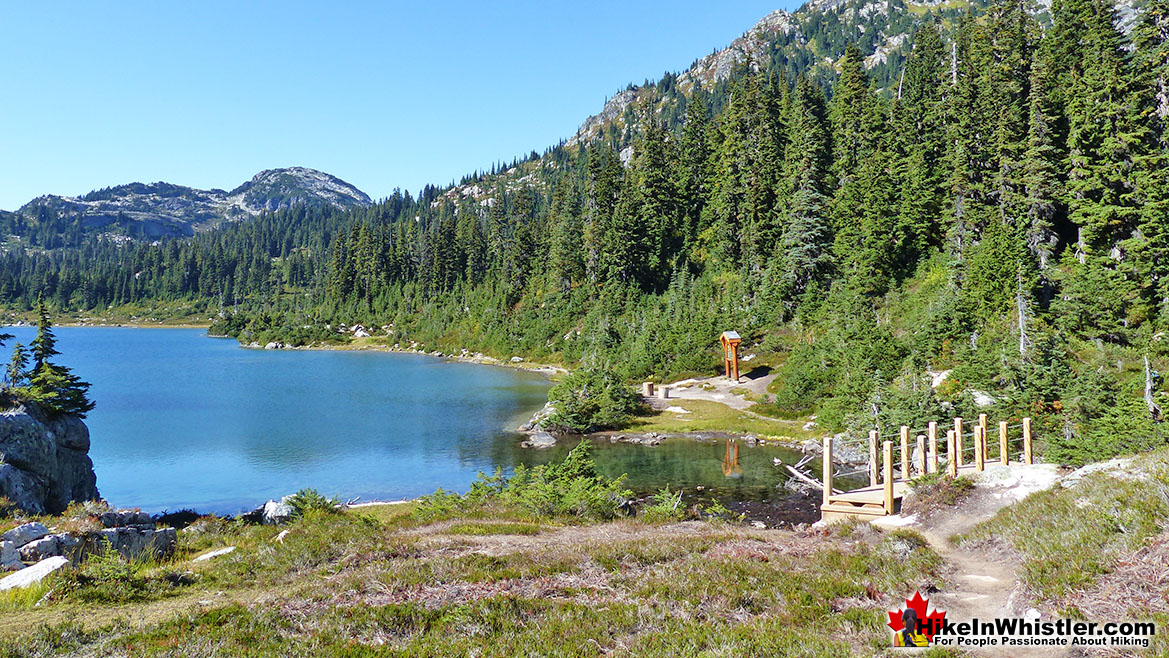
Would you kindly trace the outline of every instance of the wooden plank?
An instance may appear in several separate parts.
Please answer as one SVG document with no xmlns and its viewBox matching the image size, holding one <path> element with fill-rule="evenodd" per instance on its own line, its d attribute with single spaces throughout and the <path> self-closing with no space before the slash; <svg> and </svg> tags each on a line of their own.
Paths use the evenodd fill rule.
<svg viewBox="0 0 1169 658">
<path fill-rule="evenodd" d="M 1008 431 L 1008 425 L 1007 421 L 1001 421 L 999 424 L 999 453 L 1000 463 L 1003 465 L 1009 465 Z"/>
<path fill-rule="evenodd" d="M 950 477 L 956 477 L 958 464 L 955 453 L 956 443 L 954 430 L 947 430 L 947 472 Z"/>
<path fill-rule="evenodd" d="M 938 456 L 937 451 L 938 447 L 937 442 L 938 437 L 937 430 L 937 421 L 930 421 L 928 425 L 929 448 L 928 469 L 928 473 L 936 473 L 938 469 Z"/>
<path fill-rule="evenodd" d="M 828 505 L 832 494 L 833 462 L 833 438 L 829 436 L 823 439 L 822 469 L 823 475 L 822 481 L 823 483 L 823 504 Z"/>
<path fill-rule="evenodd" d="M 984 443 L 984 431 L 982 425 L 976 425 L 974 433 L 974 452 L 975 466 L 977 471 L 983 471 L 985 467 Z"/>
<path fill-rule="evenodd" d="M 878 432 L 872 429 L 869 433 L 869 474 L 870 486 L 877 486 L 879 483 L 878 444 Z"/>
<path fill-rule="evenodd" d="M 926 472 L 925 436 L 919 434 L 916 438 L 916 448 L 914 453 L 915 459 L 914 467 L 917 475 L 922 477 Z"/>
<path fill-rule="evenodd" d="M 886 514 L 892 514 L 894 509 L 893 458 L 893 445 L 891 441 L 885 441 L 883 445 L 884 469 L 884 507 Z"/>
<path fill-rule="evenodd" d="M 907 480 L 911 477 L 910 473 L 909 444 L 909 427 L 904 425 L 900 427 L 900 472 L 902 480 Z"/>
<path fill-rule="evenodd" d="M 1024 459 L 1026 464 L 1033 464 L 1032 439 L 1031 418 L 1028 417 L 1023 419 L 1023 432 L 1024 454 Z"/>
<path fill-rule="evenodd" d="M 955 447 L 956 463 L 959 468 L 964 464 L 964 457 L 963 424 L 963 420 L 960 416 L 954 419 Z"/>
</svg>

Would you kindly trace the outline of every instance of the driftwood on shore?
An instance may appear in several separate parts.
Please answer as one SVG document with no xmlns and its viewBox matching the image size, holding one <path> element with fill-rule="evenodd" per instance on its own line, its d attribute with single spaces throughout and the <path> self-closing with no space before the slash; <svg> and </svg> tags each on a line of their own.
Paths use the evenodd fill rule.
<svg viewBox="0 0 1169 658">
<path fill-rule="evenodd" d="M 795 466 L 784 464 L 777 457 L 775 460 L 777 466 L 782 465 L 794 477 L 800 481 L 818 490 L 823 491 L 824 486 L 822 482 L 799 470 L 798 467 L 807 463 L 812 460 L 808 455 Z M 833 488 L 832 493 L 843 493 L 840 489 Z"/>
</svg>

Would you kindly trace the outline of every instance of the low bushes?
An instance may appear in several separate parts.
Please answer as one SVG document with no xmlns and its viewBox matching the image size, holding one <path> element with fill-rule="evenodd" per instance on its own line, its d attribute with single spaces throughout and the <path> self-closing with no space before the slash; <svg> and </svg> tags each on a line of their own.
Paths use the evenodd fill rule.
<svg viewBox="0 0 1169 658">
<path fill-rule="evenodd" d="M 457 513 L 474 513 L 490 507 L 516 512 L 520 515 L 533 518 L 558 517 L 573 517 L 591 520 L 612 519 L 623 512 L 632 493 L 623 486 L 625 477 L 608 479 L 598 475 L 591 453 L 592 443 L 587 439 L 581 441 L 568 455 L 563 462 L 529 467 L 518 465 L 511 477 L 505 477 L 498 471 L 492 476 L 480 474 L 467 493 L 462 495 L 439 490 L 420 499 L 414 513 L 415 518 L 426 521 L 449 517 Z"/>
</svg>

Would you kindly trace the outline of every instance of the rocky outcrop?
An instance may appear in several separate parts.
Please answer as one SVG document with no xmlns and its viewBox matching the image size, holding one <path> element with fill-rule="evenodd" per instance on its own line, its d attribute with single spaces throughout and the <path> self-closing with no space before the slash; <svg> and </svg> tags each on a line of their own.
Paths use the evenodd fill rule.
<svg viewBox="0 0 1169 658">
<path fill-rule="evenodd" d="M 92 555 L 113 551 L 130 560 L 144 555 L 163 557 L 173 555 L 177 542 L 177 531 L 170 527 L 158 527 L 150 515 L 137 510 L 105 510 L 71 518 L 68 531 L 61 528 L 53 530 L 38 522 L 25 523 L 0 534 L 0 572 L 23 571 L 49 560 L 63 559 L 75 564 L 83 561 Z M 80 525 L 86 529 L 77 530 Z"/>
<path fill-rule="evenodd" d="M 7 498 L 20 509 L 32 514 L 55 514 L 64 511 L 70 502 L 99 499 L 92 462 L 88 454 L 90 439 L 88 429 L 80 419 L 72 416 L 50 417 L 35 405 L 22 405 L 12 410 L 0 413 L 0 495 Z"/>
</svg>

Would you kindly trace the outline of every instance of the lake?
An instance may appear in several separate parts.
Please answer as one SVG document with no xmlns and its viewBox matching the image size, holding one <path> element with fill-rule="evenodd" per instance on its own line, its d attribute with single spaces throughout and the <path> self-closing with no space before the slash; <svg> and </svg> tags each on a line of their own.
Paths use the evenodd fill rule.
<svg viewBox="0 0 1169 658">
<path fill-rule="evenodd" d="M 235 340 L 210 338 L 200 329 L 151 329 L 57 326 L 59 361 L 93 384 L 90 392 L 98 407 L 86 419 L 92 438 L 91 452 L 102 496 L 116 506 L 135 506 L 151 512 L 192 508 L 202 512 L 235 513 L 307 486 L 339 498 L 398 499 L 432 493 L 437 487 L 463 492 L 479 471 L 510 470 L 518 463 L 535 464 L 562 456 L 570 444 L 539 452 L 521 448 L 514 429 L 543 404 L 549 383 L 542 375 L 509 368 L 460 363 L 422 355 L 368 351 L 263 350 L 242 349 Z M 629 474 L 629 485 L 639 491 L 703 486 L 728 498 L 769 498 L 781 478 L 771 461 L 775 455 L 791 459 L 793 452 L 772 447 L 740 448 L 741 475 L 723 476 L 724 444 L 674 440 L 655 447 L 597 442 L 597 467 L 607 475 Z M 8 328 L 26 346 L 36 332 L 32 327 Z"/>
</svg>

